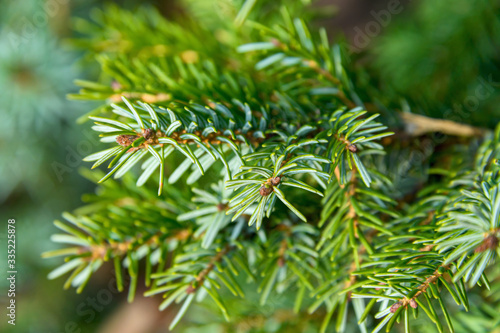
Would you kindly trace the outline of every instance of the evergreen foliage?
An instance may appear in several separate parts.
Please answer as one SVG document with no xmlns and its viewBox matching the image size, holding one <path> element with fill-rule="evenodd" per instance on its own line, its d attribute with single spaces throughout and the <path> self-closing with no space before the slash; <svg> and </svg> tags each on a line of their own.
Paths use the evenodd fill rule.
<svg viewBox="0 0 500 333">
<path fill-rule="evenodd" d="M 196 311 L 194 304 L 204 304 L 212 315 L 207 323 L 216 322 L 230 330 L 252 317 L 251 308 L 273 304 L 267 318 L 275 318 L 274 326 L 267 322 L 253 326 L 254 332 L 336 331 L 341 332 L 390 330 L 396 325 L 408 332 L 411 326 L 423 329 L 432 324 L 440 331 L 466 331 L 475 315 L 483 318 L 480 329 L 486 332 L 500 324 L 498 296 L 500 271 L 494 267 L 499 251 L 500 223 L 500 127 L 477 138 L 445 138 L 446 151 L 421 164 L 408 161 L 406 153 L 422 141 L 404 135 L 396 113 L 362 97 L 370 94 L 356 92 L 356 77 L 341 44 L 331 44 L 325 29 L 311 29 L 303 18 L 304 6 L 292 1 L 267 3 L 247 0 L 237 12 L 234 3 L 216 2 L 230 6 L 222 13 L 215 7 L 192 15 L 195 19 L 167 20 L 150 7 L 133 13 L 111 6 L 93 14 L 93 22 L 78 20 L 76 25 L 86 36 L 74 42 L 98 60 L 102 72 L 99 82 L 77 81 L 82 90 L 71 98 L 106 101 L 88 114 L 94 130 L 109 147 L 84 158 L 104 170 L 84 171 L 85 176 L 99 183 L 97 194 L 84 197 L 87 204 L 54 224 L 64 233 L 54 235 L 52 241 L 67 245 L 43 256 L 63 256 L 66 262 L 49 273 L 49 279 L 69 274 L 65 284 L 81 292 L 92 276 L 105 262 L 114 262 L 118 290 L 124 290 L 127 275 L 129 301 L 133 301 L 138 283 L 146 283 L 148 296 L 163 295 L 160 311 L 179 303 L 170 330 L 190 311 Z M 276 319 L 280 310 L 293 311 L 300 320 Z M 481 304 L 483 297 L 490 297 L 497 302 Z M 187 12 L 199 2 L 187 1 Z M 213 319 L 220 314 L 227 322 Z"/>
</svg>

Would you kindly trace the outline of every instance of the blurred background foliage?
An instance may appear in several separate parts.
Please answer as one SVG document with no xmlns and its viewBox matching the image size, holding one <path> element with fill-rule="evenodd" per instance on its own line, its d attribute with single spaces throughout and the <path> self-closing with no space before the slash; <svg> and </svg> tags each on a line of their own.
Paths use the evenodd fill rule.
<svg viewBox="0 0 500 333">
<path fill-rule="evenodd" d="M 412 107 L 412 111 L 424 114 L 431 117 L 441 118 L 483 126 L 491 126 L 500 120 L 500 94 L 498 87 L 500 76 L 500 23 L 499 18 L 500 2 L 488 0 L 447 0 L 441 1 L 421 0 L 412 2 L 410 10 L 402 13 L 393 20 L 367 51 L 369 57 L 363 61 L 362 70 L 366 70 L 365 64 L 372 71 L 367 74 L 378 82 L 366 83 L 384 94 L 383 102 L 387 106 L 396 106 L 395 102 L 404 97 Z"/>
<path fill-rule="evenodd" d="M 17 220 L 18 311 L 17 332 L 110 332 L 121 321 L 139 326 L 137 332 L 164 332 L 172 314 L 156 312 L 157 301 L 153 299 L 140 299 L 129 305 L 125 303 L 125 296 L 114 292 L 108 283 L 112 278 L 111 267 L 100 271 L 81 295 L 62 290 L 60 281 L 48 281 L 46 275 L 55 262 L 40 259 L 40 253 L 51 248 L 49 236 L 53 231 L 52 220 L 59 217 L 61 211 L 72 210 L 78 206 L 82 194 L 95 191 L 95 186 L 78 174 L 81 158 L 96 150 L 97 142 L 90 133 L 90 124 L 77 124 L 77 119 L 96 106 L 91 103 L 68 101 L 65 96 L 76 91 L 73 79 L 96 79 L 97 67 L 94 59 L 85 56 L 83 51 L 106 48 L 111 55 L 133 51 L 139 56 L 160 56 L 177 46 L 153 47 L 157 32 L 143 38 L 144 45 L 130 44 L 119 40 L 120 32 L 109 28 L 98 40 L 79 39 L 80 33 L 95 29 L 82 19 L 99 19 L 99 9 L 105 5 L 100 1 L 24 0 L 20 1 L 1 1 L 0 22 L 0 198 L 2 221 L 12 218 Z M 350 49 L 358 91 L 384 106 L 486 127 L 491 127 L 500 121 L 499 92 L 500 39 L 499 2 L 488 0 L 428 0 L 398 1 L 398 12 L 387 11 L 395 0 L 331 0 L 309 1 L 286 1 L 292 12 L 303 12 L 303 17 L 325 27 Z M 176 21 L 196 20 L 213 30 L 220 31 L 219 41 L 224 39 L 224 27 L 216 13 L 238 12 L 243 0 L 220 0 L 132 1 L 119 1 L 120 7 L 134 10 L 137 15 L 156 15 L 146 11 L 135 11 L 141 6 L 156 6 L 159 14 Z M 266 317 L 266 311 L 246 299 L 244 304 L 229 304 L 236 307 L 248 307 L 248 313 L 255 313 L 255 321 L 224 328 L 229 332 L 273 332 L 284 327 L 278 321 L 302 321 L 306 332 L 314 330 L 306 323 L 315 318 L 293 318 L 285 312 L 281 318 Z M 181 326 L 175 331 L 198 332 L 214 331 L 219 325 L 203 326 L 203 308 L 188 319 L 200 327 L 186 329 Z M 266 1 L 257 1 L 257 5 L 269 7 L 266 17 L 258 18 L 269 22 L 276 14 L 276 6 Z M 105 306 L 93 306 L 93 298 L 106 297 Z M 5 332 L 10 328 L 3 319 L 0 323 L 0 331 Z M 134 17 L 130 16 L 126 25 L 133 32 Z M 2 248 L 5 248 L 5 230 L 0 230 Z M 274 302 L 277 309 L 287 299 L 279 299 Z M 186 43 L 204 43 L 195 39 L 187 39 Z M 0 286 L 5 291 L 6 279 L 1 279 Z M 2 257 L 0 270 L 5 271 L 5 261 Z M 104 26 L 113 27 L 113 23 L 104 21 Z M 3 305 L 6 298 L 2 293 L 0 300 Z"/>
</svg>

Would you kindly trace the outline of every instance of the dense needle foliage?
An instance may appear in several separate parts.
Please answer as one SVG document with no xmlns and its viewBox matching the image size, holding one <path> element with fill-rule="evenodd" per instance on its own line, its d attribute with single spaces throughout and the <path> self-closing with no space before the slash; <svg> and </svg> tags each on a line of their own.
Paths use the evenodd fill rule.
<svg viewBox="0 0 500 333">
<path fill-rule="evenodd" d="M 92 20 L 75 22 L 83 37 L 73 42 L 101 64 L 99 82 L 77 81 L 82 90 L 73 99 L 105 101 L 88 115 L 95 132 L 108 147 L 84 158 L 94 170 L 83 174 L 99 184 L 97 194 L 85 196 L 86 205 L 54 224 L 63 232 L 53 236 L 53 241 L 67 245 L 43 256 L 63 256 L 66 262 L 49 273 L 49 279 L 69 274 L 65 284 L 81 291 L 104 262 L 113 262 L 119 291 L 128 288 L 129 301 L 133 301 L 138 282 L 147 285 L 147 296 L 163 295 L 160 311 L 170 307 L 177 313 L 170 326 L 172 330 L 186 314 L 198 325 L 217 324 L 231 332 L 241 330 L 243 321 L 250 332 L 377 332 L 381 330 L 422 331 L 432 324 L 438 331 L 469 332 L 471 322 L 480 317 L 474 332 L 488 332 L 499 325 L 500 271 L 493 266 L 499 253 L 500 221 L 500 129 L 473 130 L 474 135 L 463 138 L 431 134 L 417 138 L 406 132 L 415 119 L 392 108 L 394 101 L 383 107 L 384 92 L 360 84 L 359 68 L 353 69 L 344 47 L 332 41 L 324 28 L 312 28 L 312 13 L 300 1 L 223 1 L 200 9 L 200 1 L 185 1 L 187 15 L 167 20 L 151 7 L 128 13 L 114 5 L 93 13 Z M 201 304 L 212 314 L 204 321 L 191 315 L 201 309 L 194 304 Z M 251 310 L 271 304 L 262 322 Z"/>
</svg>

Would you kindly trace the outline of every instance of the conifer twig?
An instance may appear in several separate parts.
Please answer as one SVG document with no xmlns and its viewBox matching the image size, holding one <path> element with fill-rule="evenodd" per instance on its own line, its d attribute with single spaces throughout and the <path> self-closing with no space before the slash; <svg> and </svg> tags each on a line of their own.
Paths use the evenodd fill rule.
<svg viewBox="0 0 500 333">
<path fill-rule="evenodd" d="M 468 125 L 455 122 L 450 120 L 438 119 L 428 117 L 407 112 L 402 112 L 401 117 L 405 124 L 407 133 L 411 136 L 420 136 L 427 133 L 436 132 L 440 132 L 447 135 L 468 137 L 473 136 L 483 136 L 487 130 Z"/>
</svg>

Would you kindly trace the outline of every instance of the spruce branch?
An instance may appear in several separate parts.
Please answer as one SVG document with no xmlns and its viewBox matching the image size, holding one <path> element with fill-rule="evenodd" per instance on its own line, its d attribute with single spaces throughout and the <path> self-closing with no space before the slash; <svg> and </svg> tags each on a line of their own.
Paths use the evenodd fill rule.
<svg viewBox="0 0 500 333">
<path fill-rule="evenodd" d="M 223 257 L 224 256 L 230 251 L 231 247 L 230 245 L 226 245 L 222 250 L 218 251 L 216 255 L 215 256 L 211 258 L 209 263 L 200 273 L 196 275 L 195 280 L 196 280 L 195 284 L 190 285 L 186 291 L 187 294 L 190 294 L 195 293 L 198 288 L 203 285 L 204 282 L 207 276 L 215 267 L 215 263 L 217 263 L 221 261 Z"/>
<path fill-rule="evenodd" d="M 499 177 L 500 127 L 493 133 L 482 133 L 462 146 L 459 141 L 448 142 L 446 155 L 437 150 L 423 162 L 405 159 L 413 150 L 393 139 L 382 147 L 379 140 L 393 135 L 387 130 L 392 110 L 385 108 L 382 116 L 365 111 L 381 101 L 363 101 L 372 91 L 358 82 L 340 45 L 330 43 L 325 30 L 311 31 L 303 20 L 288 14 L 287 8 L 297 8 L 297 1 L 285 0 L 275 3 L 248 1 L 241 11 L 200 13 L 200 21 L 164 20 L 157 11 L 140 10 L 136 14 L 111 6 L 97 13 L 92 24 L 78 22 L 93 31 L 79 43 L 97 58 L 102 71 L 98 82 L 77 81 L 82 90 L 71 98 L 104 101 L 103 105 L 89 113 L 94 129 L 108 148 L 85 157 L 96 168 L 107 163 L 107 174 L 97 170 L 85 174 L 100 182 L 97 193 L 85 196 L 88 203 L 55 225 L 64 232 L 53 236 L 53 240 L 65 246 L 46 255 L 64 257 L 65 263 L 50 273 L 51 279 L 69 273 L 66 286 L 74 285 L 79 293 L 105 261 L 113 261 L 120 291 L 123 287 L 122 269 L 126 269 L 130 278 L 129 300 L 133 300 L 139 276 L 145 275 L 146 296 L 164 295 L 160 311 L 175 304 L 181 305 L 169 327 L 173 330 L 195 302 L 203 302 L 211 315 L 223 314 L 230 330 L 245 320 L 262 320 L 248 316 L 248 308 L 269 305 L 287 311 L 286 321 L 276 320 L 278 310 L 271 312 L 276 330 L 289 331 L 290 305 L 298 318 L 313 318 L 309 330 L 346 332 L 353 329 L 349 318 L 356 317 L 360 331 L 389 331 L 401 321 L 407 333 L 422 312 L 441 333 L 444 321 L 453 332 L 458 312 L 445 301 L 448 294 L 458 305 L 472 311 L 477 287 L 491 288 L 493 297 L 498 297 L 499 273 L 493 263 L 498 260 L 500 229 L 500 187 Z M 411 118 L 420 126 L 450 134 L 479 134 L 476 128 L 415 117 Z M 494 307 L 480 310 L 494 314 L 487 327 L 497 318 Z M 269 10 L 284 4 L 281 17 Z M 235 17 L 243 29 L 237 30 L 232 23 Z M 478 149 L 476 140 L 484 141 Z M 158 182 L 149 181 L 154 174 Z"/>
<path fill-rule="evenodd" d="M 498 169 L 491 161 L 499 157 L 498 136 L 493 140 L 486 140 L 480 149 L 475 163 L 481 166 L 471 176 L 470 172 L 452 173 L 445 191 L 438 190 L 422 200 L 428 205 L 417 204 L 413 217 L 403 219 L 404 223 L 413 222 L 415 227 L 410 227 L 409 231 L 417 233 L 392 239 L 399 242 L 385 245 L 384 261 L 369 263 L 370 270 L 362 270 L 354 273 L 368 278 L 363 287 L 382 291 L 371 293 L 353 293 L 353 297 L 366 298 L 374 298 L 383 301 L 377 316 L 382 319 L 375 331 L 385 327 L 389 331 L 396 321 L 404 317 L 405 327 L 409 327 L 408 304 L 412 308 L 421 307 L 427 315 L 441 332 L 442 327 L 429 296 L 437 299 L 449 329 L 454 331 L 449 310 L 445 307 L 438 286 L 444 286 L 457 304 L 469 309 L 469 303 L 465 287 L 466 282 L 470 288 L 480 285 L 490 286 L 485 274 L 487 266 L 492 263 L 498 250 L 497 236 L 499 220 L 496 215 L 498 184 L 498 173 L 488 169 Z M 447 196 L 436 195 L 440 192 L 446 192 Z M 422 296 L 426 301 L 426 305 L 418 298 Z M 482 151 L 489 149 L 489 154 L 484 155 Z M 444 278 L 444 274 L 450 275 L 450 279 Z M 389 305 L 390 299 L 396 302 Z"/>
</svg>

